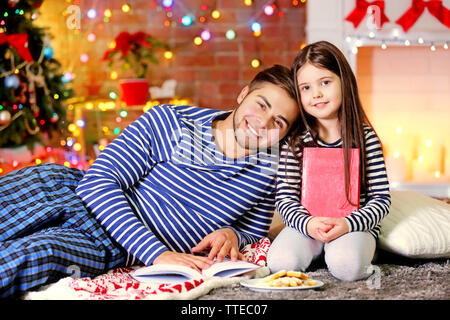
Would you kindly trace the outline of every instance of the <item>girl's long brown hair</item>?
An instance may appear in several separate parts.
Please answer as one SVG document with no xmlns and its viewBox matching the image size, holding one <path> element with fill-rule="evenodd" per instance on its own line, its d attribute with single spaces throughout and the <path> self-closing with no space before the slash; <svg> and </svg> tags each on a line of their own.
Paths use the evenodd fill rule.
<svg viewBox="0 0 450 320">
<path fill-rule="evenodd" d="M 299 129 L 291 135 L 288 146 L 298 161 L 302 164 L 302 160 L 296 150 L 302 150 L 305 146 L 301 138 L 300 128 L 305 127 L 310 132 L 313 139 L 312 145 L 317 146 L 317 128 L 315 118 L 305 112 L 301 103 L 300 94 L 298 86 L 297 72 L 304 64 L 309 63 L 316 67 L 328 70 L 334 73 L 340 78 L 342 95 L 342 105 L 338 112 L 338 116 L 340 121 L 342 144 L 344 150 L 345 176 L 346 195 L 349 202 L 350 156 L 351 148 L 360 148 L 360 163 L 361 191 L 366 192 L 366 158 L 365 143 L 364 124 L 372 127 L 369 120 L 364 111 L 359 97 L 356 79 L 351 68 L 342 52 L 334 45 L 326 41 L 321 41 L 310 44 L 299 51 L 292 64 L 291 69 L 295 80 L 296 90 L 296 98 L 300 107 L 300 113 L 304 126 L 299 126 Z"/>
</svg>

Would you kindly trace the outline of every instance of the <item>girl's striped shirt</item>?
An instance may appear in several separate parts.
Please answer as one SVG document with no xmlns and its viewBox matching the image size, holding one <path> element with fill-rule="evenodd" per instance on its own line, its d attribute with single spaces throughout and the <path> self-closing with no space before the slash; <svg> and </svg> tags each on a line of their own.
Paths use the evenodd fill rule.
<svg viewBox="0 0 450 320">
<path fill-rule="evenodd" d="M 231 227 L 237 235 L 240 247 L 257 241 L 268 233 L 275 205 L 275 183 L 278 161 L 279 149 L 273 155 L 271 149 L 238 159 L 228 158 L 217 148 L 212 135 L 211 123 L 217 116 L 226 117 L 226 111 L 187 106 L 159 105 L 152 108 L 127 127 L 122 134 L 109 144 L 92 165 L 77 188 L 77 193 L 114 239 L 131 254 L 145 264 L 150 265 L 157 256 L 166 250 L 186 253 L 208 234 L 223 227 Z"/>
<path fill-rule="evenodd" d="M 366 179 L 367 191 L 360 194 L 360 208 L 346 217 L 349 228 L 349 232 L 356 231 L 365 231 L 370 232 L 375 238 L 379 237 L 381 220 L 388 214 L 391 202 L 389 186 L 382 149 L 380 142 L 374 131 L 368 126 L 364 126 L 366 155 Z M 304 235 L 309 237 L 306 227 L 308 222 L 312 217 L 308 212 L 301 204 L 301 165 L 296 159 L 286 143 L 282 147 L 280 155 L 280 164 L 278 168 L 278 173 L 276 189 L 276 207 L 285 224 L 290 227 L 294 228 Z M 325 142 L 318 139 L 318 147 L 342 147 L 342 141 L 341 139 L 331 144 Z M 305 132 L 301 138 L 304 143 L 311 142 L 312 138 L 310 132 Z M 297 149 L 296 152 L 301 156 L 301 151 Z"/>
</svg>

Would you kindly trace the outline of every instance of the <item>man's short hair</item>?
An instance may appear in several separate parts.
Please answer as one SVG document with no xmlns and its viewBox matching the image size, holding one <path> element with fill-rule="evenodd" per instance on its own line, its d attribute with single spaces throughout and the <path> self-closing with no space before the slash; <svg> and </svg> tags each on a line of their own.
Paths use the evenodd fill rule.
<svg viewBox="0 0 450 320">
<path fill-rule="evenodd" d="M 249 93 L 258 88 L 259 88 L 262 83 L 266 82 L 271 83 L 275 85 L 280 87 L 286 91 L 292 99 L 296 100 L 296 96 L 295 83 L 290 69 L 284 66 L 276 64 L 271 67 L 265 69 L 259 72 L 252 80 L 249 85 Z"/>
</svg>

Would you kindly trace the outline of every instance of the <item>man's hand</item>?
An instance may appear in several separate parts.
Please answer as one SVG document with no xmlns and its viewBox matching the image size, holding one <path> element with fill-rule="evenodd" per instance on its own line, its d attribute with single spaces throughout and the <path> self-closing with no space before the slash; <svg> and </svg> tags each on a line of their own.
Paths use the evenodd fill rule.
<svg viewBox="0 0 450 320">
<path fill-rule="evenodd" d="M 213 260 L 216 256 L 218 262 L 222 262 L 225 256 L 229 255 L 232 261 L 242 260 L 246 260 L 243 254 L 239 253 L 239 248 L 238 239 L 235 233 L 232 229 L 228 228 L 223 228 L 213 232 L 208 235 L 194 247 L 192 248 L 192 252 L 200 252 L 210 247 L 208 258 Z"/>
<path fill-rule="evenodd" d="M 346 220 L 343 218 L 319 217 L 315 217 L 308 221 L 307 227 L 307 231 L 310 236 L 315 239 L 326 243 L 331 241 L 349 232 L 349 229 Z"/>
<path fill-rule="evenodd" d="M 206 269 L 211 266 L 214 262 L 210 259 L 206 257 L 198 256 L 191 254 L 181 253 L 170 251 L 165 251 L 158 256 L 154 259 L 153 264 L 172 264 L 181 265 L 185 266 L 190 267 L 200 272 L 202 269 Z"/>
</svg>

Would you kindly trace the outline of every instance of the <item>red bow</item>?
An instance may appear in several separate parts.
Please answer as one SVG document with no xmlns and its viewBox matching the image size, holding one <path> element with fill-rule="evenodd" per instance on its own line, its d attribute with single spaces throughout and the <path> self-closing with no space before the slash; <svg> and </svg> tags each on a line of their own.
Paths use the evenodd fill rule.
<svg viewBox="0 0 450 320">
<path fill-rule="evenodd" d="M 358 26 L 367 14 L 367 9 L 371 6 L 377 6 L 380 10 L 380 28 L 385 22 L 389 22 L 388 17 L 384 14 L 385 4 L 383 0 L 368 2 L 364 0 L 356 0 L 356 6 L 354 10 L 344 19 L 351 22 L 352 22 L 355 28 L 359 27 Z"/>
<path fill-rule="evenodd" d="M 6 35 L 5 33 L 0 33 L 0 45 L 2 45 L 6 43 L 8 43 L 17 50 L 21 58 L 26 61 L 29 62 L 33 61 L 33 59 L 30 52 L 28 48 L 28 34 L 25 33 L 19 34 Z"/>
<path fill-rule="evenodd" d="M 410 8 L 395 22 L 400 25 L 401 25 L 404 31 L 406 32 L 415 24 L 418 19 L 424 12 L 425 8 L 443 24 L 448 28 L 450 28 L 450 10 L 444 7 L 441 0 L 431 0 L 427 2 L 422 0 L 412 0 L 412 4 Z"/>
<path fill-rule="evenodd" d="M 115 39 L 116 46 L 113 50 L 109 50 L 105 52 L 104 59 L 106 59 L 110 52 L 121 51 L 123 56 L 127 55 L 132 45 L 136 43 L 151 50 L 151 43 L 147 39 L 149 35 L 141 31 L 140 31 L 133 34 L 131 34 L 128 32 L 121 32 Z"/>
</svg>

